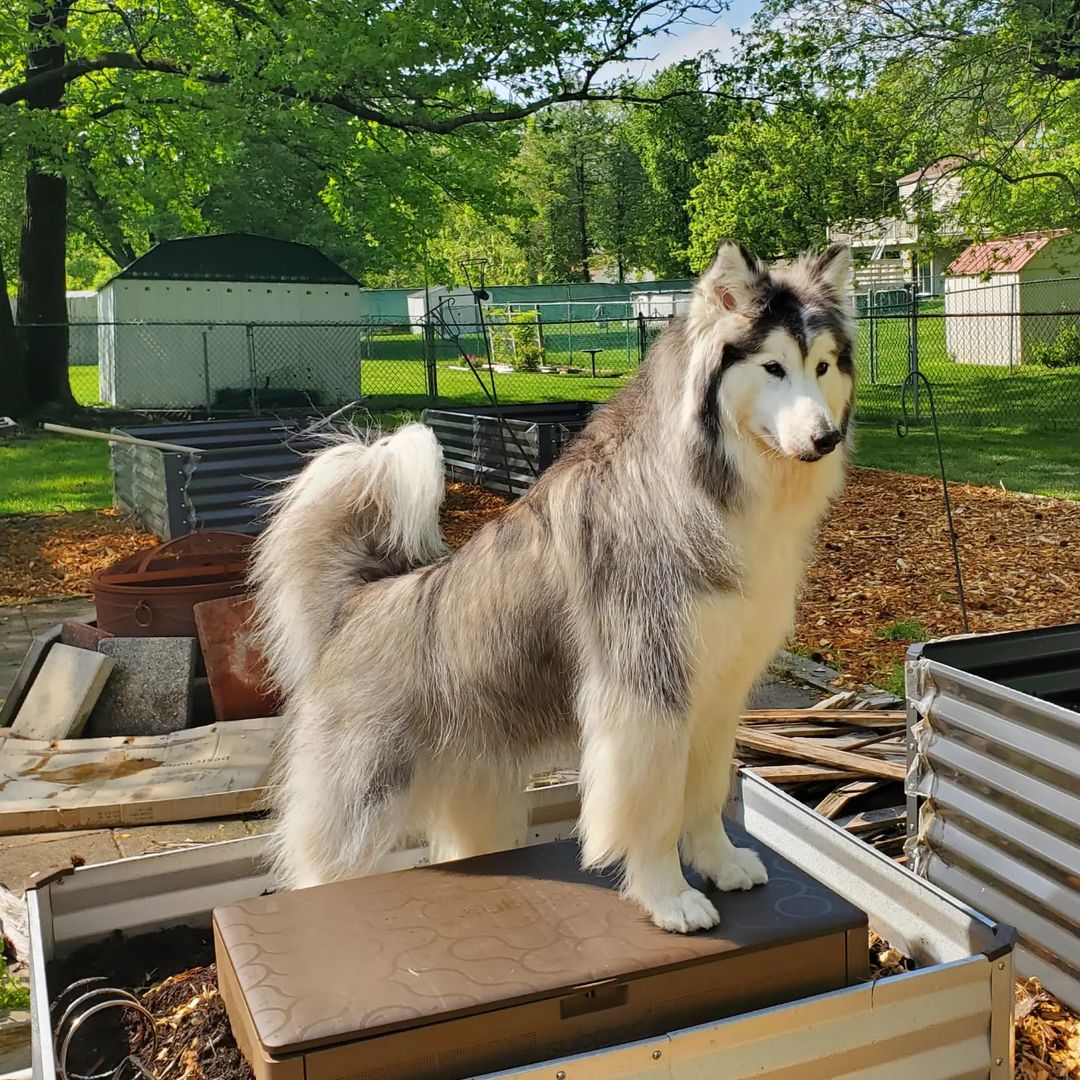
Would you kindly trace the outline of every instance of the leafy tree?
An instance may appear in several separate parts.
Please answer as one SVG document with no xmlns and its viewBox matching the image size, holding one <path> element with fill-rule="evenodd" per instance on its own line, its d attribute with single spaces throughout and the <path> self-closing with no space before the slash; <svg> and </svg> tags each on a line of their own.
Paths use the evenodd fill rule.
<svg viewBox="0 0 1080 1080">
<path fill-rule="evenodd" d="M 649 220 L 642 241 L 642 263 L 662 278 L 686 277 L 690 272 L 690 201 L 699 167 L 712 152 L 711 138 L 724 132 L 744 107 L 729 97 L 706 94 L 703 89 L 703 59 L 683 61 L 658 73 L 644 90 L 666 100 L 659 106 L 637 106 L 628 113 L 627 137 L 637 153 L 647 178 Z"/>
<path fill-rule="evenodd" d="M 25 204 L 19 258 L 19 318 L 27 326 L 25 369 L 32 405 L 74 407 L 66 377 L 65 260 L 70 195 L 72 224 L 96 244 L 125 259 L 135 249 L 130 222 L 116 218 L 113 185 L 141 173 L 139 189 L 145 199 L 152 176 L 173 191 L 164 223 L 145 206 L 146 238 L 200 221 L 197 201 L 208 195 L 197 168 L 187 169 L 188 154 L 195 160 L 229 153 L 229 136 L 256 118 L 275 134 L 304 135 L 302 147 L 328 175 L 320 194 L 336 216 L 356 228 L 363 219 L 380 226 L 366 237 L 370 249 L 381 246 L 381 226 L 355 192 L 368 187 L 367 165 L 377 174 L 373 203 L 398 209 L 397 189 L 440 188 L 442 170 L 424 170 L 450 156 L 447 140 L 470 130 L 515 123 L 558 103 L 636 96 L 627 86 L 604 81 L 607 65 L 625 60 L 640 42 L 681 20 L 691 9 L 719 7 L 718 0 L 557 0 L 507 14 L 504 4 L 458 5 L 427 0 L 118 0 L 84 7 L 73 0 L 13 0 L 0 16 L 0 143 L 4 170 L 25 168 Z"/>
<path fill-rule="evenodd" d="M 747 81 L 756 91 L 787 96 L 824 83 L 848 93 L 887 87 L 895 97 L 898 131 L 931 135 L 962 176 L 964 193 L 956 218 L 970 234 L 1013 232 L 1024 228 L 1080 224 L 1080 161 L 1073 149 L 1080 124 L 1080 25 L 1074 5 L 1050 0 L 961 0 L 948 4 L 925 0 L 880 4 L 873 0 L 768 0 L 746 45 Z"/>
<path fill-rule="evenodd" d="M 614 264 L 617 281 L 624 282 L 631 271 L 648 264 L 647 243 L 652 222 L 652 194 L 645 171 L 631 141 L 628 126 L 621 115 L 612 114 L 607 117 L 609 126 L 604 134 L 602 151 L 595 163 L 595 179 L 592 191 L 591 208 L 596 246 L 607 262 Z"/>
<path fill-rule="evenodd" d="M 926 161 L 926 139 L 897 137 L 895 122 L 885 100 L 869 94 L 859 98 L 835 95 L 804 100 L 795 107 L 767 111 L 759 107 L 713 140 L 715 150 L 701 168 L 691 204 L 691 260 L 695 266 L 705 265 L 723 236 L 737 236 L 764 257 L 774 258 L 824 244 L 829 223 L 886 217 L 899 211 L 894 179 Z"/>
</svg>

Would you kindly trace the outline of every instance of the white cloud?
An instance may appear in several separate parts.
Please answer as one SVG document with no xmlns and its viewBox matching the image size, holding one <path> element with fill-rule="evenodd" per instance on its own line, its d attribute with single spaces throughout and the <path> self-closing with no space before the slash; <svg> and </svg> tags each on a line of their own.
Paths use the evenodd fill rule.
<svg viewBox="0 0 1080 1080">
<path fill-rule="evenodd" d="M 733 27 L 721 22 L 715 22 L 710 24 L 681 26 L 642 43 L 637 51 L 640 58 L 604 68 L 602 74 L 606 79 L 629 75 L 637 79 L 647 79 L 657 72 L 682 60 L 694 57 L 706 52 L 715 52 L 720 61 L 730 60 L 738 46 Z"/>
</svg>

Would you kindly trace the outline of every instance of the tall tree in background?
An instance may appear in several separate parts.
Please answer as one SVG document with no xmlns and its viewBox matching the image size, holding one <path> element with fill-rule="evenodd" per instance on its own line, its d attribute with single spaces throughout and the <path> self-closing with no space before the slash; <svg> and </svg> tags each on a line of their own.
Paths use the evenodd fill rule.
<svg viewBox="0 0 1080 1080">
<path fill-rule="evenodd" d="M 850 95 L 887 86 L 895 99 L 898 137 L 912 132 L 935 138 L 963 176 L 964 197 L 956 219 L 971 234 L 1057 225 L 1080 226 L 1080 158 L 1073 148 L 1080 124 L 1080 25 L 1075 4 L 1056 0 L 959 0 L 945 5 L 932 0 L 912 0 L 883 4 L 870 0 L 767 0 L 745 45 L 747 82 L 752 91 L 788 97 L 825 82 Z"/>
<path fill-rule="evenodd" d="M 653 0 L 563 0 L 507 18 L 499 4 L 471 8 L 466 30 L 457 5 L 426 0 L 319 0 L 254 0 L 184 4 L 168 0 L 124 0 L 83 8 L 65 0 L 14 0 L 0 16 L 0 136 L 5 170 L 21 152 L 28 163 L 28 206 L 20 259 L 20 309 L 29 323 L 64 322 L 64 269 L 68 185 L 92 204 L 98 175 L 88 163 L 117 148 L 114 131 L 102 124 L 124 112 L 145 118 L 198 110 L 207 145 L 236 117 L 285 115 L 315 139 L 315 159 L 331 173 L 375 142 L 386 142 L 403 184 L 410 167 L 410 141 L 426 142 L 424 153 L 436 160 L 442 141 L 467 130 L 516 123 L 555 104 L 635 96 L 623 85 L 604 81 L 608 66 L 628 59 L 639 43 L 664 31 L 695 10 L 720 9 L 719 0 L 673 0 L 662 7 Z M 33 406 L 70 408 L 65 345 L 59 333 L 28 336 L 26 368 Z M 349 195 L 356 174 L 332 178 L 343 208 L 356 213 L 358 202 Z"/>
<path fill-rule="evenodd" d="M 728 96 L 707 94 L 702 90 L 704 60 L 688 60 L 659 72 L 645 88 L 647 92 L 667 99 L 663 105 L 637 107 L 628 113 L 627 135 L 638 156 L 649 184 L 648 203 L 651 219 L 642 241 L 644 262 L 662 278 L 686 277 L 690 272 L 690 202 L 698 169 L 712 151 L 711 137 L 722 134 L 739 114 L 740 106 Z"/>
<path fill-rule="evenodd" d="M 648 264 L 647 242 L 653 222 L 652 193 L 642 164 L 632 144 L 625 115 L 608 109 L 606 113 L 606 129 L 602 134 L 602 150 L 595 162 L 595 178 L 591 191 L 591 212 L 595 242 L 605 261 L 613 267 L 617 281 L 624 282 L 630 273 Z"/>
<path fill-rule="evenodd" d="M 883 218 L 899 211 L 895 178 L 937 156 L 933 138 L 898 134 L 897 118 L 887 96 L 868 95 L 858 98 L 837 94 L 819 98 L 807 97 L 794 107 L 766 110 L 760 107 L 713 140 L 714 151 L 699 170 L 699 183 L 693 192 L 691 261 L 697 268 L 706 264 L 723 236 L 737 236 L 765 258 L 774 258 L 826 243 L 826 227 L 832 222 Z"/>
</svg>

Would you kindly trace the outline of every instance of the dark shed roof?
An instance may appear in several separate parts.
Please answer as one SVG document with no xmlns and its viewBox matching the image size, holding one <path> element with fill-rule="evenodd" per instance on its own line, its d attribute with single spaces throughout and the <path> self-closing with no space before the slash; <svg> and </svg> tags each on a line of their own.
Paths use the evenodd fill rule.
<svg viewBox="0 0 1080 1080">
<path fill-rule="evenodd" d="M 359 285 L 356 280 L 316 248 L 300 243 L 241 233 L 232 233 L 163 241 L 115 275 L 112 280 L 137 279 L 217 281 L 271 281 L 328 284 Z"/>
</svg>

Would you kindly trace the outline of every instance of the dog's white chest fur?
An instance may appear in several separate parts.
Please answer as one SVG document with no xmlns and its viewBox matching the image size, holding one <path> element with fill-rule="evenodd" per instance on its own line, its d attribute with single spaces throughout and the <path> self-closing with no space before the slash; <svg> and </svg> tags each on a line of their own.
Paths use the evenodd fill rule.
<svg viewBox="0 0 1080 1080">
<path fill-rule="evenodd" d="M 781 484 L 756 495 L 745 511 L 731 516 L 725 525 L 741 569 L 738 590 L 700 595 L 695 606 L 693 630 L 695 641 L 692 710 L 696 720 L 704 720 L 726 706 L 741 708 L 748 693 L 790 634 L 793 624 L 797 594 L 816 527 L 830 499 L 842 480 L 841 462 L 824 461 L 815 465 L 810 485 Z"/>
</svg>

